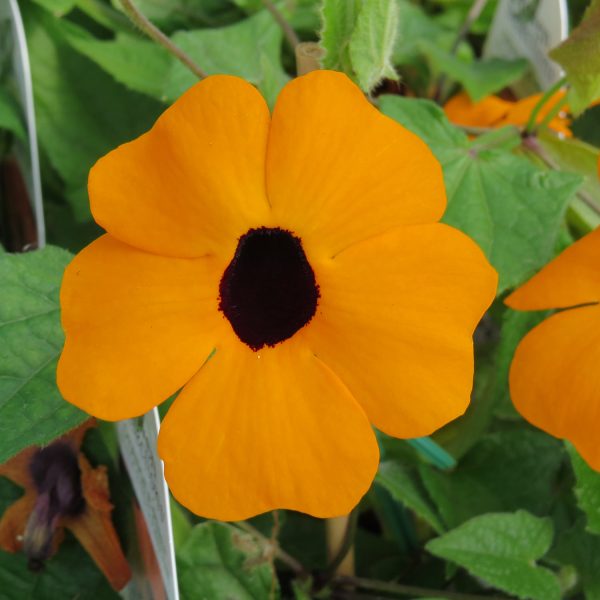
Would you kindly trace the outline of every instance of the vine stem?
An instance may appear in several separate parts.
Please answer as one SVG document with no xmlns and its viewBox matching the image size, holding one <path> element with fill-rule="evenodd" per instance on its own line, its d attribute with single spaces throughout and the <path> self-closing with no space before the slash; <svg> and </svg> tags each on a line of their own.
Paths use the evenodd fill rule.
<svg viewBox="0 0 600 600">
<path fill-rule="evenodd" d="M 554 94 L 562 88 L 566 83 L 566 78 L 563 77 L 548 89 L 542 96 L 531 112 L 529 119 L 525 127 L 525 133 L 530 134 L 534 132 L 536 128 L 537 117 L 542 109 Z M 562 104 L 559 109 L 562 108 Z"/>
<path fill-rule="evenodd" d="M 241 521 L 236 523 L 239 528 L 247 532 L 264 546 L 272 550 L 276 558 L 286 565 L 297 575 L 304 578 L 307 574 L 307 571 L 303 565 L 295 558 L 282 549 L 277 541 L 272 538 L 270 539 L 262 534 L 259 530 L 249 523 L 245 521 Z M 278 528 L 278 523 L 274 526 Z"/>
<path fill-rule="evenodd" d="M 487 4 L 488 0 L 474 0 L 454 40 L 450 50 L 450 55 L 455 55 L 461 43 L 469 32 L 473 24 L 479 17 Z M 438 80 L 436 87 L 435 99 L 441 104 L 445 99 L 445 90 L 447 77 L 446 74 L 441 74 Z"/>
<path fill-rule="evenodd" d="M 559 165 L 554 161 L 542 147 L 535 136 L 528 136 L 523 138 L 522 143 L 523 147 L 539 157 L 546 166 L 554 170 L 559 171 L 560 169 Z M 586 192 L 579 190 L 576 195 L 591 209 L 597 214 L 600 215 L 600 205 L 591 197 Z"/>
<path fill-rule="evenodd" d="M 207 77 L 207 74 L 182 50 L 176 45 L 142 13 L 139 10 L 135 5 L 132 0 L 120 0 L 121 3 L 127 15 L 132 22 L 150 38 L 162 46 L 175 57 L 200 79 Z"/>
<path fill-rule="evenodd" d="M 276 6 L 269 0 L 262 0 L 262 3 L 272 16 L 282 30 L 290 46 L 294 49 L 301 41 L 294 30 Z"/>
<path fill-rule="evenodd" d="M 431 589 L 369 579 L 349 576 L 341 576 L 334 579 L 334 584 L 341 586 L 349 586 L 365 590 L 395 594 L 403 596 L 416 597 L 430 597 L 443 598 L 447 600 L 510 600 L 505 596 L 484 596 L 444 590 Z"/>
</svg>

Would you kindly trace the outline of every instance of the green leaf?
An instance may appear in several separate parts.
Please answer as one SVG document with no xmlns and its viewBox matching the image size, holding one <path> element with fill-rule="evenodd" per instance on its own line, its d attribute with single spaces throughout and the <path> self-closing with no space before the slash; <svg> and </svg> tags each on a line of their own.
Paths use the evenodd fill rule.
<svg viewBox="0 0 600 600">
<path fill-rule="evenodd" d="M 87 178 L 90 167 L 102 156 L 122 143 L 132 139 L 149 129 L 164 107 L 148 97 L 130 92 L 92 62 L 72 49 L 68 43 L 65 22 L 57 19 L 47 12 L 25 3 L 22 8 L 26 29 L 33 74 L 37 124 L 40 143 L 52 165 L 66 182 L 66 196 L 79 220 L 88 220 L 90 216 L 87 192 Z"/>
<path fill-rule="evenodd" d="M 562 444 L 540 432 L 516 429 L 486 435 L 469 450 L 454 471 L 443 472 L 424 464 L 419 465 L 420 476 L 428 494 L 432 499 L 447 528 L 456 527 L 470 518 L 489 512 L 511 511 L 523 508 L 541 516 L 549 514 L 554 498 L 553 492 L 564 455 Z"/>
<path fill-rule="evenodd" d="M 477 242 L 499 274 L 498 293 L 521 284 L 552 258 L 559 230 L 568 202 L 581 183 L 581 178 L 571 173 L 540 170 L 525 159 L 515 155 L 505 149 L 496 149 L 494 144 L 487 145 L 488 138 L 484 135 L 472 142 L 460 131 L 449 123 L 441 109 L 429 101 L 382 95 L 380 102 L 382 111 L 419 136 L 428 144 L 442 165 L 448 199 L 448 205 L 443 221 L 460 229 Z M 489 135 L 497 136 L 499 132 L 493 132 Z"/>
<path fill-rule="evenodd" d="M 0 129 L 5 129 L 10 131 L 16 135 L 20 140 L 25 141 L 27 137 L 24 128 L 21 115 L 19 111 L 16 103 L 5 87 L 0 87 Z"/>
<path fill-rule="evenodd" d="M 488 514 L 474 518 L 442 536 L 429 542 L 425 547 L 434 555 L 454 562 L 467 570 L 474 576 L 482 579 L 494 587 L 523 599 L 544 600 L 560 600 L 561 592 L 558 580 L 552 572 L 536 565 L 535 561 L 543 557 L 551 546 L 553 535 L 552 520 L 536 518 L 525 511 L 518 511 L 514 513 L 504 513 Z"/>
<path fill-rule="evenodd" d="M 396 501 L 400 502 L 412 510 L 429 524 L 438 533 L 444 531 L 445 527 L 435 507 L 431 502 L 424 487 L 419 481 L 414 471 L 408 469 L 396 461 L 389 460 L 381 463 L 375 480 L 388 491 Z"/>
<path fill-rule="evenodd" d="M 49 11 L 56 16 L 59 17 L 64 15 L 71 11 L 77 4 L 78 0 L 32 0 L 37 4 Z"/>
<path fill-rule="evenodd" d="M 600 0 L 593 0 L 586 11 L 580 24 L 572 30 L 568 38 L 559 46 L 550 52 L 550 57 L 561 65 L 566 73 L 567 79 L 571 86 L 568 95 L 569 105 L 573 114 L 578 115 L 584 111 L 592 102 L 600 97 Z"/>
<path fill-rule="evenodd" d="M 171 39 L 183 50 L 208 74 L 220 73 L 240 76 L 257 86 L 265 96 L 268 102 L 272 106 L 281 88 L 289 79 L 281 65 L 282 31 L 269 13 L 264 10 L 248 18 L 228 27 L 212 29 L 202 29 L 178 32 Z M 198 80 L 187 68 L 178 61 L 173 61 L 165 86 L 164 96 L 173 101 Z"/>
<path fill-rule="evenodd" d="M 174 58 L 161 46 L 152 41 L 140 38 L 131 34 L 118 33 L 113 40 L 100 40 L 95 38 L 82 29 L 65 22 L 65 38 L 71 46 L 94 62 L 120 82 L 131 90 L 143 93 L 164 101 L 164 83 Z"/>
<path fill-rule="evenodd" d="M 349 44 L 349 53 L 354 73 L 360 86 L 365 92 L 369 92 L 384 78 L 396 80 L 398 78 L 392 63 L 392 57 L 398 31 L 398 5 L 388 0 L 363 0 Z"/>
<path fill-rule="evenodd" d="M 344 72 L 350 76 L 354 76 L 350 54 L 350 40 L 355 27 L 362 0 L 323 0 L 322 11 L 321 45 L 325 51 L 323 62 L 325 68 Z"/>
<path fill-rule="evenodd" d="M 600 538 L 585 531 L 582 523 L 577 523 L 573 528 L 562 534 L 552 551 L 550 558 L 561 563 L 562 565 L 575 567 L 582 585 L 586 600 L 600 600 Z"/>
<path fill-rule="evenodd" d="M 45 444 L 81 423 L 87 418 L 85 414 L 63 400 L 57 388 L 55 380 L 56 363 L 63 344 L 63 334 L 60 323 L 59 308 L 59 289 L 64 269 L 71 257 L 67 251 L 52 247 L 47 247 L 42 250 L 24 254 L 0 254 L 0 367 L 0 464 L 28 445 Z"/>
<path fill-rule="evenodd" d="M 459 83 L 464 87 L 473 101 L 478 101 L 489 95 L 501 90 L 508 85 L 522 77 L 528 69 L 528 63 L 524 60 L 505 60 L 496 58 L 468 62 L 442 49 L 438 45 L 428 41 L 424 41 L 419 44 L 435 72 L 446 74 L 450 79 Z"/>
<path fill-rule="evenodd" d="M 55 556 L 47 562 L 45 568 L 36 574 L 27 567 L 27 557 L 22 554 L 11 554 L 0 550 L 0 587 L 2 600 L 22 600 L 26 599 L 49 600 L 76 599 L 81 600 L 119 600 L 120 596 L 110 586 L 104 576 L 79 544 L 69 535 Z"/>
<path fill-rule="evenodd" d="M 267 598 L 279 598 L 279 586 L 263 548 L 252 536 L 231 525 L 218 522 L 207 522 L 194 527 L 177 554 L 177 566 L 182 600 L 193 600 L 197 598 L 234 598 L 238 600 L 263 600 Z"/>
<path fill-rule="evenodd" d="M 584 460 L 570 443 L 567 443 L 567 448 L 576 477 L 576 484 L 574 487 L 574 492 L 579 506 L 586 516 L 587 520 L 586 530 L 594 534 L 600 534 L 600 473 L 592 469 Z"/>
</svg>

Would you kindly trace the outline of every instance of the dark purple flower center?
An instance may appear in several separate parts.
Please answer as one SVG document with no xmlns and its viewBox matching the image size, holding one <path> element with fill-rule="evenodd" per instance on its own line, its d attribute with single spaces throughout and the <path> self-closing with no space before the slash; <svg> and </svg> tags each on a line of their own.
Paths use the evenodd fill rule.
<svg viewBox="0 0 600 600">
<path fill-rule="evenodd" d="M 224 273 L 220 283 L 220 309 L 230 322 L 239 339 L 256 352 L 264 346 L 273 346 L 291 337 L 312 319 L 317 307 L 319 291 L 312 268 L 308 261 L 300 239 L 288 231 L 276 228 L 251 229 L 240 238 L 233 258 Z"/>
</svg>

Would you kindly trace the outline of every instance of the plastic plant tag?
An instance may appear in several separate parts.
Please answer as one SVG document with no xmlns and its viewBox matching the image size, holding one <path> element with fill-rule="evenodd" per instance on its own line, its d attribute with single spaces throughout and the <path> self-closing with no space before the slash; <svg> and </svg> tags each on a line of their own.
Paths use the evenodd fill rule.
<svg viewBox="0 0 600 600">
<path fill-rule="evenodd" d="M 159 600 L 163 598 L 170 600 L 179 600 L 173 532 L 168 488 L 164 478 L 162 462 L 157 455 L 156 446 L 160 422 L 158 411 L 154 409 L 142 417 L 119 422 L 117 428 L 120 450 L 131 480 L 139 506 L 134 507 L 135 520 L 143 573 L 142 581 L 136 581 L 134 564 L 134 579 L 124 591 L 123 596 L 130 600 Z M 144 592 L 144 586 L 150 590 Z"/>
<path fill-rule="evenodd" d="M 549 87 L 563 75 L 559 65 L 548 57 L 548 52 L 568 36 L 568 16 L 566 0 L 500 0 L 483 53 L 486 58 L 494 57 L 508 59 L 526 58 L 531 66 L 531 74 L 513 87 L 518 96 L 524 96 Z"/>
<path fill-rule="evenodd" d="M 32 82 L 26 38 L 17 0 L 3 0 L 0 4 L 0 62 L 2 77 L 0 84 L 16 103 L 25 122 L 25 140 L 14 139 L 9 158 L 2 161 L 4 188 L 5 195 L 12 196 L 4 201 L 15 203 L 23 202 L 24 206 L 11 207 L 13 218 L 21 222 L 6 225 L 26 232 L 19 236 L 18 246 L 10 249 L 14 251 L 22 251 L 45 245 L 45 231 L 37 139 Z"/>
</svg>

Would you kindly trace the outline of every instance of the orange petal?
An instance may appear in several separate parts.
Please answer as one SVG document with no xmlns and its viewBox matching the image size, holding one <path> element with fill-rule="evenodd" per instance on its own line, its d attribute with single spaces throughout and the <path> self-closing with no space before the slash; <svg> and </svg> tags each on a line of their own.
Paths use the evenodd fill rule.
<svg viewBox="0 0 600 600">
<path fill-rule="evenodd" d="M 472 332 L 494 297 L 498 277 L 475 243 L 457 230 L 442 224 L 433 224 L 403 228 L 354 246 L 332 260 L 314 265 L 321 292 L 321 298 L 316 317 L 302 333 L 318 356 L 339 376 L 365 410 L 372 423 L 390 435 L 407 438 L 427 435 L 464 412 L 469 402 L 473 373 Z"/>
<path fill-rule="evenodd" d="M 265 102 L 256 89 L 242 79 L 221 75 L 207 78 L 190 89 L 164 113 L 148 133 L 118 148 L 99 160 L 89 174 L 89 190 L 92 212 L 97 222 L 116 238 L 144 250 L 170 256 L 195 257 L 210 253 L 232 254 L 238 237 L 251 226 L 264 224 L 268 211 L 264 182 L 265 156 L 269 122 L 269 112 Z"/>
<path fill-rule="evenodd" d="M 218 285 L 221 274 L 212 258 L 180 259 L 160 257 L 137 250 L 106 234 L 76 256 L 66 270 L 61 291 L 62 320 L 66 336 L 66 344 L 58 364 L 58 384 L 64 397 L 87 412 L 103 419 L 116 420 L 141 415 L 167 398 L 188 381 L 200 367 L 214 346 L 219 326 L 224 325 L 218 309 Z"/>
<path fill-rule="evenodd" d="M 278 224 L 299 234 L 308 252 L 330 256 L 355 242 L 380 233 L 398 225 L 436 221 L 442 216 L 446 203 L 441 167 L 423 141 L 391 119 L 383 115 L 368 102 L 361 91 L 343 74 L 330 71 L 316 71 L 292 81 L 282 90 L 274 110 L 267 154 L 267 188 L 274 215 Z"/>
<path fill-rule="evenodd" d="M 29 466 L 32 458 L 39 446 L 30 446 L 25 449 L 4 463 L 0 465 L 0 475 L 9 479 L 18 485 L 26 489 L 33 489 L 33 482 L 30 475 Z"/>
<path fill-rule="evenodd" d="M 566 308 L 588 303 L 600 302 L 600 227 L 574 243 L 548 264 L 537 274 L 526 283 L 506 298 L 505 303 L 512 308 L 520 310 L 543 310 L 553 308 Z"/>
<path fill-rule="evenodd" d="M 512 103 L 495 96 L 489 96 L 478 102 L 473 103 L 466 92 L 461 92 L 450 99 L 444 106 L 444 110 L 449 120 L 457 124 L 469 127 L 494 127 L 500 120 L 504 118 L 511 107 Z"/>
<path fill-rule="evenodd" d="M 23 537 L 28 520 L 36 501 L 36 492 L 27 490 L 26 494 L 17 500 L 5 510 L 0 521 L 0 548 L 5 551 L 14 553 L 21 550 L 23 541 Z"/>
<path fill-rule="evenodd" d="M 600 446 L 598 442 L 598 425 L 600 416 L 600 307 L 594 306 L 569 310 L 553 315 L 529 332 L 522 340 L 517 348 L 511 367 L 509 379 L 511 397 L 516 408 L 532 424 L 557 437 L 567 439 L 573 443 L 584 458 L 595 469 L 600 471 Z"/>
<path fill-rule="evenodd" d="M 542 97 L 541 93 L 526 97 L 511 104 L 505 118 L 498 125 L 510 125 L 525 126 L 528 122 L 532 112 Z M 541 123 L 552 109 L 563 99 L 566 93 L 565 91 L 559 90 L 543 105 L 536 119 L 536 123 Z M 565 117 L 555 116 L 549 124 L 550 128 L 563 134 L 568 137 L 572 135 L 569 128 L 570 120 Z M 564 110 L 565 112 L 569 109 L 565 106 Z"/>
<path fill-rule="evenodd" d="M 131 572 L 110 517 L 112 506 L 109 495 L 108 481 L 105 466 L 93 469 L 83 455 L 79 454 L 79 465 L 81 470 L 83 494 L 86 502 L 85 511 L 80 515 L 64 519 L 63 525 L 72 531 L 75 536 L 105 575 L 114 589 L 119 590 L 125 586 L 131 577 Z"/>
<path fill-rule="evenodd" d="M 365 414 L 339 380 L 303 345 L 294 338 L 256 353 L 243 346 L 231 332 L 227 341 L 219 346 L 215 355 L 183 390 L 168 413 L 161 428 L 158 442 L 159 452 L 165 463 L 165 476 L 174 495 L 184 506 L 204 517 L 222 520 L 240 520 L 277 508 L 298 510 L 319 517 L 330 517 L 348 513 L 368 490 L 376 471 L 378 460 L 377 442 Z"/>
</svg>

